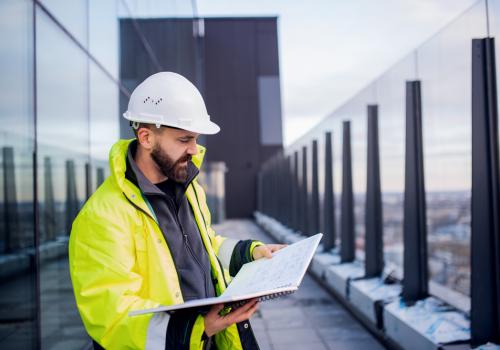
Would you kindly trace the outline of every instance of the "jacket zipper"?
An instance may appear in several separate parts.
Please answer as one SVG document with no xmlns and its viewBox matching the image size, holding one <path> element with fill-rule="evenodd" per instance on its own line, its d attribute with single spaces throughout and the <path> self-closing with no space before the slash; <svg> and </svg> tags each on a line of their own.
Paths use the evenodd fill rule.
<svg viewBox="0 0 500 350">
<path fill-rule="evenodd" d="M 199 201 L 198 194 L 196 187 L 193 184 L 193 188 L 196 199 L 197 204 L 200 209 L 201 218 L 202 218 L 204 226 L 211 243 L 212 243 L 210 236 L 208 232 L 208 227 L 205 220 L 203 213 L 201 210 L 201 206 Z M 229 285 L 225 277 L 224 270 L 224 269 L 217 255 L 215 255 L 218 264 L 221 271 L 222 277 L 224 283 L 224 287 L 227 288 L 228 284 Z"/>
<path fill-rule="evenodd" d="M 187 249 L 197 264 L 202 272 L 204 277 L 204 282 L 205 296 L 209 297 L 208 296 L 207 279 L 206 272 L 201 263 L 192 249 L 189 242 L 188 236 L 185 232 L 183 226 L 182 226 L 178 217 L 178 212 L 176 209 L 175 214 L 175 219 L 178 226 L 179 227 L 184 238 L 184 242 L 187 248 Z M 170 197 L 166 196 L 167 199 L 172 202 L 172 200 Z M 175 209 L 175 203 L 173 203 L 174 205 L 174 211 Z"/>
</svg>

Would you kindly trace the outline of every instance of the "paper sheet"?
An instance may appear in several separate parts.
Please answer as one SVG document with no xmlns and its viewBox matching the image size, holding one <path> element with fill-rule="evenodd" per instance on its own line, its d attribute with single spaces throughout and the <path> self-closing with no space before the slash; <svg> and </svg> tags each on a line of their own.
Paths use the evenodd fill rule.
<svg viewBox="0 0 500 350">
<path fill-rule="evenodd" d="M 160 307 L 152 309 L 130 311 L 130 316 L 156 312 L 171 311 L 186 308 L 198 307 L 246 300 L 258 297 L 263 297 L 296 291 L 297 290 L 305 274 L 320 241 L 323 235 L 320 233 L 288 246 L 274 253 L 271 259 L 261 259 L 244 265 L 233 279 L 223 294 L 218 297 L 194 300 L 181 304 Z"/>
</svg>

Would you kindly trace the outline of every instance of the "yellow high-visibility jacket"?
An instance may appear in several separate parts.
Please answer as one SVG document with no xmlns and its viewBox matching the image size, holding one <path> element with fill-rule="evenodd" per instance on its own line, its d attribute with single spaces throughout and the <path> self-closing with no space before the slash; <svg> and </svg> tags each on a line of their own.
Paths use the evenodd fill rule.
<svg viewBox="0 0 500 350">
<path fill-rule="evenodd" d="M 106 349 L 164 349 L 169 314 L 161 313 L 129 317 L 129 311 L 181 303 L 183 299 L 177 272 L 170 252 L 150 206 L 143 197 L 140 190 L 125 177 L 127 152 L 130 140 L 120 140 L 111 149 L 109 158 L 111 174 L 86 203 L 73 223 L 69 245 L 70 272 L 77 306 L 86 329 L 90 336 Z M 210 225 L 210 215 L 207 205 L 204 191 L 195 179 L 188 187 L 186 195 L 192 209 L 209 257 L 213 276 L 217 281 L 215 288 L 218 296 L 225 290 L 224 274 L 229 263 L 231 253 L 237 241 L 216 235 Z M 243 349 L 236 324 L 215 335 L 215 341 L 219 349 Z M 190 337 L 190 349 L 201 349 L 203 345 L 204 319 L 200 314 L 195 321 Z M 198 154 L 191 159 L 197 167 L 201 166 L 205 151 L 204 147 L 198 145 Z M 217 262 L 217 255 L 224 266 Z"/>
</svg>

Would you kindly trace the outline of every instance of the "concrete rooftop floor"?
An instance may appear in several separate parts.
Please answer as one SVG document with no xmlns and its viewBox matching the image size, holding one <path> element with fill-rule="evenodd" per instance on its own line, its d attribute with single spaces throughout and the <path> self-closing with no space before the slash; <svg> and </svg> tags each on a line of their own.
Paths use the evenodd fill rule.
<svg viewBox="0 0 500 350">
<path fill-rule="evenodd" d="M 310 276 L 306 275 L 298 291 L 291 295 L 268 301 L 262 302 L 257 313 L 251 318 L 251 323 L 260 346 L 262 350 L 300 349 L 315 350 L 339 349 L 338 350 L 385 349 L 382 345 L 327 292 Z M 274 243 L 273 239 L 251 220 L 228 220 L 213 227 L 218 234 L 238 239 L 256 239 L 268 243 Z"/>
</svg>

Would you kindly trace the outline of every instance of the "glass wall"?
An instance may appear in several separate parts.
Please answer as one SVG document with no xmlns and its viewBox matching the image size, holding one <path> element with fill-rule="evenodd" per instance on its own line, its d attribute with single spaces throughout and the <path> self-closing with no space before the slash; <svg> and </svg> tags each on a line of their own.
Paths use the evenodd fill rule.
<svg viewBox="0 0 500 350">
<path fill-rule="evenodd" d="M 109 149 L 119 136 L 120 94 L 128 98 L 130 92 L 119 79 L 119 18 L 148 14 L 155 8 L 163 10 L 162 15 L 192 15 L 191 6 L 180 5 L 173 1 L 149 1 L 145 9 L 143 3 L 120 0 L 80 0 L 71 2 L 58 0 L 2 0 L 0 4 L 0 32 L 10 34 L 0 37 L 0 87 L 2 92 L 0 102 L 0 349 L 89 349 L 90 340 L 84 329 L 75 304 L 69 273 L 67 247 L 72 221 L 86 200 L 109 174 L 107 162 Z M 150 62 L 155 61 L 150 52 L 143 52 Z"/>
<path fill-rule="evenodd" d="M 356 246 L 359 252 L 364 247 L 367 144 L 367 104 L 377 104 L 379 109 L 379 136 L 381 181 L 382 191 L 385 264 L 398 276 L 402 278 L 403 254 L 403 201 L 405 172 L 405 82 L 417 79 L 421 81 L 422 97 L 424 161 L 427 213 L 428 246 L 431 292 L 446 290 L 457 292 L 452 294 L 467 298 L 470 292 L 470 255 L 471 137 L 471 42 L 473 38 L 485 38 L 488 34 L 487 12 L 489 16 L 489 33 L 497 38 L 500 34 L 500 1 L 489 1 L 487 10 L 486 1 L 480 0 L 455 20 L 384 73 L 288 148 L 285 153 L 290 154 L 304 145 L 309 145 L 313 139 L 323 139 L 326 131 L 333 131 L 334 159 L 334 183 L 336 199 L 337 239 L 340 235 L 340 206 L 342 182 L 342 120 L 351 120 L 352 153 Z M 497 46 L 497 82 L 500 51 Z M 357 258 L 362 261 L 364 253 L 357 252 Z"/>
<path fill-rule="evenodd" d="M 388 271 L 393 271 L 402 278 L 403 254 L 403 219 L 405 164 L 405 81 L 416 79 L 415 53 L 411 53 L 380 77 L 374 84 L 376 99 L 379 109 L 379 134 L 381 185 L 384 245 L 384 254 L 385 262 Z"/>
<path fill-rule="evenodd" d="M 35 243 L 34 186 L 33 182 L 34 168 L 34 101 L 33 78 L 33 4 L 29 0 L 6 0 L 0 2 L 0 33 L 10 33 L 0 37 L 0 88 L 2 92 L 0 98 L 0 275 L 0 348 L 9 348 L 28 349 L 36 346 L 37 325 L 36 280 L 36 269 L 34 249 Z"/>
<path fill-rule="evenodd" d="M 429 268 L 431 280 L 466 295 L 470 293 L 470 246 L 471 151 L 471 39 L 487 37 L 484 3 L 480 2 L 465 14 L 446 27 L 441 32 L 418 49 L 418 73 L 422 83 L 423 94 L 422 103 L 423 118 L 424 164 L 426 186 Z"/>
</svg>

